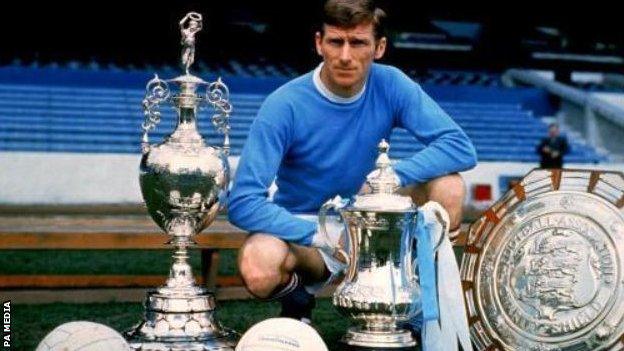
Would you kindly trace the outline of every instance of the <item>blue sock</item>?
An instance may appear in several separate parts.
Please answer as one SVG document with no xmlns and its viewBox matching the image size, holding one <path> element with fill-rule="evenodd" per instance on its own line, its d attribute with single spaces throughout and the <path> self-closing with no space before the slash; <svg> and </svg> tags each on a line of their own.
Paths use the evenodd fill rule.
<svg viewBox="0 0 624 351">
<path fill-rule="evenodd" d="M 312 310 L 316 305 L 314 296 L 307 291 L 298 277 L 297 278 L 297 285 L 288 293 L 283 295 L 280 299 L 282 306 L 280 316 L 299 320 L 306 319 L 310 322 Z M 295 272 L 292 276 L 296 276 Z"/>
</svg>

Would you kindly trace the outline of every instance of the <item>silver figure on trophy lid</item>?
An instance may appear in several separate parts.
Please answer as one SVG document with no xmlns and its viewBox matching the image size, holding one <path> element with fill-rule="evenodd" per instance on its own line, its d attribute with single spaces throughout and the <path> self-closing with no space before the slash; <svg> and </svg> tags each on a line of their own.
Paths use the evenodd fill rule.
<svg viewBox="0 0 624 351">
<path fill-rule="evenodd" d="M 224 204 L 229 180 L 229 166 L 227 158 L 229 151 L 229 115 L 232 109 L 227 86 L 220 79 L 210 83 L 190 74 L 189 70 L 194 60 L 195 48 L 195 36 L 202 27 L 200 14 L 191 11 L 180 23 L 183 49 L 181 62 L 186 74 L 169 80 L 163 80 L 156 75 L 147 85 L 143 106 L 145 117 L 141 146 L 143 155 L 140 166 L 140 183 L 143 196 L 149 213 L 158 226 L 171 237 L 169 244 L 174 247 L 173 262 L 166 284 L 148 293 L 145 303 L 146 310 L 143 321 L 125 334 L 133 350 L 202 350 L 234 350 L 236 334 L 220 325 L 215 317 L 215 300 L 213 295 L 203 287 L 196 286 L 188 257 L 188 248 L 194 244 L 193 237 L 211 224 Z M 178 115 L 178 121 L 174 131 L 160 144 L 150 144 L 148 135 L 156 126 L 161 119 L 160 106 L 164 103 L 172 105 Z M 197 118 L 200 108 L 205 106 L 212 107 L 215 112 L 211 119 L 214 127 L 225 136 L 222 147 L 208 145 L 197 129 Z M 206 89 L 204 94 L 197 92 L 200 87 Z"/>
<path fill-rule="evenodd" d="M 201 14 L 194 12 L 189 12 L 179 23 L 181 34 L 182 55 L 181 56 L 182 66 L 185 70 L 185 71 L 188 76 L 190 66 L 194 63 L 195 51 L 195 36 L 202 28 L 202 18 Z"/>
</svg>

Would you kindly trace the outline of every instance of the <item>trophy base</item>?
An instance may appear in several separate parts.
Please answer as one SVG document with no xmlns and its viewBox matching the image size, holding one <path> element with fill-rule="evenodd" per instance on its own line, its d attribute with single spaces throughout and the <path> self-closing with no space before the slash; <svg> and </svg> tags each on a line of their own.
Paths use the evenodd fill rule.
<svg viewBox="0 0 624 351">
<path fill-rule="evenodd" d="M 385 331 L 378 331 L 362 330 L 364 329 L 352 326 L 343 337 L 341 341 L 347 348 L 347 350 L 374 350 L 378 351 L 385 350 L 391 350 L 395 351 L 400 350 L 412 350 L 417 343 L 416 340 L 410 331 L 405 330 Z"/>
<path fill-rule="evenodd" d="M 124 334 L 133 351 L 180 351 L 184 350 L 199 351 L 234 351 L 238 336 L 236 332 L 224 328 L 214 319 L 215 304 L 213 295 L 201 288 L 193 287 L 195 294 L 187 291 L 183 294 L 175 294 L 170 290 L 163 288 L 148 293 L 145 304 L 146 308 L 144 319 L 134 328 Z"/>
<path fill-rule="evenodd" d="M 233 341 L 214 339 L 216 340 L 208 340 L 201 342 L 198 341 L 194 342 L 180 342 L 168 341 L 164 342 L 154 341 L 135 341 L 127 340 L 130 346 L 130 350 L 135 351 L 234 351 L 236 343 Z"/>
</svg>

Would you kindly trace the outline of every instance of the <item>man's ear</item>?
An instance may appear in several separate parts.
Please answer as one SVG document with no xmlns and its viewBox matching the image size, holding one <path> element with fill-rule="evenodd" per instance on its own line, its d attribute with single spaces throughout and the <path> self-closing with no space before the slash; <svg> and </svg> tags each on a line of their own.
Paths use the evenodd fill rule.
<svg viewBox="0 0 624 351">
<path fill-rule="evenodd" d="M 378 60 L 382 58 L 384 54 L 386 49 L 387 41 L 386 37 L 383 37 L 378 40 L 376 44 L 375 49 L 374 59 Z"/>
<path fill-rule="evenodd" d="M 323 56 L 321 48 L 322 38 L 321 33 L 317 31 L 315 35 L 315 43 L 317 54 L 322 57 Z"/>
</svg>

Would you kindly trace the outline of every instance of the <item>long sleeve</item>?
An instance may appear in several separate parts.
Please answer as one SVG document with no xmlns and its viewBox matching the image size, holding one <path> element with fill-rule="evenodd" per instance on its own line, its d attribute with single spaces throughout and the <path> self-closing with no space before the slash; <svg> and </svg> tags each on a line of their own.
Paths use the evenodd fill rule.
<svg viewBox="0 0 624 351">
<path fill-rule="evenodd" d="M 291 112 L 286 104 L 269 97 L 262 106 L 251 128 L 240 158 L 233 186 L 229 196 L 228 207 L 229 220 L 235 225 L 250 232 L 260 232 L 274 235 L 284 240 L 308 246 L 316 229 L 316 223 L 296 217 L 284 208 L 270 201 L 268 197 L 268 190 L 275 177 L 281 162 L 288 148 L 292 132 L 288 122 L 292 120 Z"/>
<path fill-rule="evenodd" d="M 395 84 L 395 94 L 397 110 L 395 112 L 395 126 L 405 128 L 421 142 L 427 146 L 412 156 L 398 162 L 394 168 L 400 179 L 402 186 L 417 183 L 422 183 L 437 177 L 452 173 L 463 171 L 473 168 L 477 161 L 476 152 L 472 143 L 463 130 L 423 91 L 419 85 L 401 73 Z"/>
</svg>

